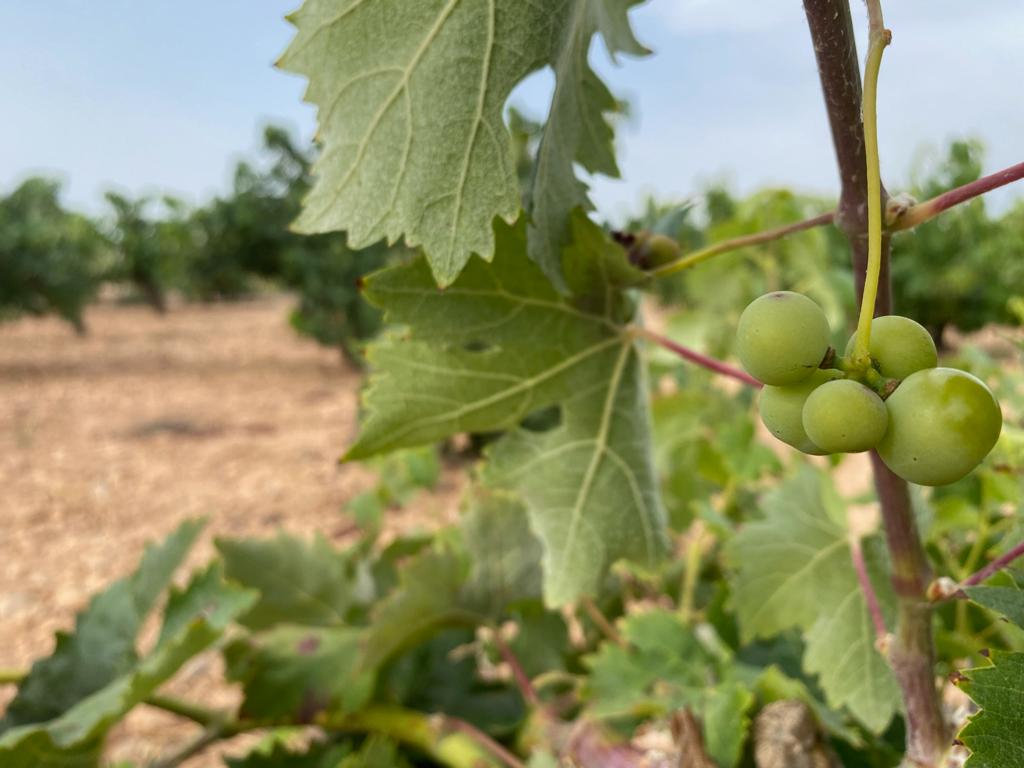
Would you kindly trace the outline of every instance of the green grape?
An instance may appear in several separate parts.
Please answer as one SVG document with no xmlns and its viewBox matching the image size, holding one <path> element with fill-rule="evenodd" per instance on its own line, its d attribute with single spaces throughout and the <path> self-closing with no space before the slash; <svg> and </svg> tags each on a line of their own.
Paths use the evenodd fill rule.
<svg viewBox="0 0 1024 768">
<path fill-rule="evenodd" d="M 903 379 L 917 371 L 937 366 L 937 351 L 933 340 L 925 328 L 910 318 L 899 316 L 884 316 L 873 319 L 871 328 L 869 350 L 870 355 L 877 363 L 881 374 L 889 378 Z M 847 344 L 845 353 L 848 358 L 853 354 L 857 336 L 855 332 Z"/>
<path fill-rule="evenodd" d="M 881 441 L 887 430 L 888 416 L 885 405 L 877 394 L 859 382 L 849 379 L 827 382 L 810 394 L 804 406 L 802 416 L 803 426 L 811 441 L 827 453 L 852 453 L 864 451 L 874 447 Z"/>
<path fill-rule="evenodd" d="M 740 318 L 737 331 L 737 353 L 743 365 L 751 375 L 768 385 L 780 385 L 793 384 L 809 377 L 819 366 L 829 346 L 829 329 L 826 317 L 819 306 L 806 296 L 794 292 L 780 291 L 761 296 L 746 307 Z"/>
<path fill-rule="evenodd" d="M 813 372 L 809 378 L 795 384 L 784 386 L 766 386 L 762 389 L 759 400 L 759 411 L 764 425 L 776 438 L 805 453 L 819 455 L 825 453 L 812 442 L 803 427 L 802 415 L 805 402 L 810 394 L 823 384 L 843 375 L 838 371 L 833 369 L 820 369 Z"/>
<path fill-rule="evenodd" d="M 966 476 L 982 461 L 996 443 L 1002 427 L 1002 415 L 998 402 L 984 383 L 966 372 L 949 368 L 934 368 L 916 372 L 905 379 L 886 402 L 889 418 L 889 428 L 878 449 L 881 458 L 894 473 L 913 483 L 932 486 L 952 483 Z"/>
<path fill-rule="evenodd" d="M 640 249 L 642 261 L 646 269 L 652 269 L 663 266 L 674 261 L 680 257 L 681 251 L 679 244 L 673 238 L 660 234 L 652 234 L 643 244 Z"/>
</svg>

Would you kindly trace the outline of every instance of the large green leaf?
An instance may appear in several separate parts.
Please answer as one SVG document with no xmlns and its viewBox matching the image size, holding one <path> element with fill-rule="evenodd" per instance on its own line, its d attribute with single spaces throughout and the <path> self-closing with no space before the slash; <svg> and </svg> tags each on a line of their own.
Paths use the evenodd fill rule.
<svg viewBox="0 0 1024 768">
<path fill-rule="evenodd" d="M 407 335 L 394 334 L 370 348 L 369 357 L 375 368 L 366 397 L 368 415 L 358 440 L 346 456 L 352 459 L 437 440 L 460 431 L 514 430 L 493 446 L 484 476 L 487 486 L 518 492 L 526 503 L 532 527 L 544 546 L 544 593 L 548 604 L 564 604 L 585 593 L 596 593 L 610 564 L 625 557 L 652 565 L 664 550 L 664 515 L 657 493 L 649 446 L 650 428 L 644 367 L 626 323 L 634 307 L 621 289 L 637 277 L 622 252 L 581 216 L 574 217 L 575 245 L 566 251 L 565 272 L 572 296 L 561 297 L 527 257 L 522 227 L 497 226 L 499 255 L 493 264 L 474 261 L 448 290 L 436 289 L 422 260 L 388 270 L 369 280 L 368 296 L 385 308 L 390 321 L 407 326 Z M 553 405 L 560 405 L 561 423 L 544 433 L 515 428 L 528 414 Z"/>
<path fill-rule="evenodd" d="M 82 699 L 56 717 L 47 721 L 20 725 L 6 730 L 0 738 L 0 764 L 5 766 L 54 765 L 95 765 L 101 739 L 112 725 L 133 707 L 150 695 L 187 661 L 217 640 L 232 621 L 251 606 L 257 597 L 253 592 L 225 583 L 219 563 L 196 575 L 185 590 L 174 594 L 168 604 L 165 629 L 154 651 L 103 687 Z"/>
<path fill-rule="evenodd" d="M 354 248 L 404 235 L 410 246 L 423 245 L 439 284 L 450 285 L 474 252 L 488 259 L 495 253 L 491 225 L 496 216 L 512 222 L 521 206 L 510 136 L 501 115 L 512 88 L 529 74 L 548 64 L 554 69 L 557 83 L 532 195 L 537 207 L 558 206 L 536 225 L 540 245 L 537 257 L 548 273 L 557 276 L 568 211 L 586 200 L 581 185 L 574 180 L 573 161 L 591 170 L 615 174 L 611 132 L 602 115 L 616 104 L 585 61 L 593 34 L 600 30 L 610 51 L 643 52 L 630 33 L 625 11 L 637 0 L 559 0 L 555 2 L 522 2 L 518 0 L 418 0 L 414 3 L 389 0 L 307 0 L 291 18 L 297 35 L 281 59 L 281 67 L 309 78 L 306 99 L 317 106 L 323 153 L 314 168 L 318 178 L 296 227 L 308 233 L 345 229 Z"/>
<path fill-rule="evenodd" d="M 92 599 L 88 607 L 77 616 L 74 633 L 57 633 L 56 648 L 50 656 L 35 663 L 0 722 L 0 733 L 16 726 L 47 721 L 59 716 L 81 700 L 101 689 L 133 666 L 137 662 L 136 639 L 142 624 L 192 545 L 203 524 L 197 520 L 184 523 L 161 544 L 148 546 L 137 570 L 129 576 L 115 582 Z"/>
<path fill-rule="evenodd" d="M 852 561 L 841 501 L 826 476 L 806 466 L 763 499 L 764 518 L 746 525 L 730 544 L 726 555 L 737 567 L 733 593 L 742 636 L 746 642 L 758 637 L 770 637 L 793 626 L 805 631 L 804 669 L 817 675 L 830 706 L 844 706 L 875 733 L 887 726 L 899 705 L 899 687 L 887 663 L 874 646 L 875 634 Z M 882 574 L 875 540 L 868 539 L 863 544 L 876 592 L 886 609 L 892 604 L 891 590 Z"/>
<path fill-rule="evenodd" d="M 243 619 L 243 623 L 254 629 L 262 629 L 278 623 L 290 623 L 314 626 L 344 625 L 350 610 L 356 602 L 356 580 L 348 557 L 335 549 L 319 535 L 309 543 L 281 532 L 276 538 L 265 540 L 217 539 L 216 545 L 224 560 L 228 577 L 241 584 L 259 591 L 260 600 Z"/>
<path fill-rule="evenodd" d="M 1024 653 L 1009 653 L 994 650 L 990 658 L 992 665 L 988 667 L 966 670 L 959 686 L 981 707 L 981 711 L 973 717 L 960 733 L 958 738 L 972 751 L 965 768 L 1018 768 L 1024 764 L 1024 739 L 1020 738 L 1024 730 Z"/>
</svg>

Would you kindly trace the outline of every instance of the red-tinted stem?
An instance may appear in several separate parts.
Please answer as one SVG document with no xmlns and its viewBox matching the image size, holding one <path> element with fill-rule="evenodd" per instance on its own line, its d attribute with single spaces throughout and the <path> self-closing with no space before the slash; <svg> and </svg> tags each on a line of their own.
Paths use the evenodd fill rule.
<svg viewBox="0 0 1024 768">
<path fill-rule="evenodd" d="M 661 346 L 686 360 L 719 374 L 733 378 L 755 388 L 761 388 L 763 384 L 743 371 L 677 343 L 668 338 L 647 329 L 639 328 L 637 334 Z"/>
<path fill-rule="evenodd" d="M 850 543 L 851 557 L 861 589 L 864 595 L 875 630 L 876 636 L 880 643 L 886 640 L 888 633 L 881 607 L 868 573 L 860 540 L 856 538 L 851 538 Z"/>
<path fill-rule="evenodd" d="M 889 230 L 902 230 L 918 225 L 959 204 L 990 191 L 1016 181 L 1024 179 L 1024 162 L 1022 162 L 941 194 L 933 198 L 910 207 L 894 222 L 889 226 Z"/>
<path fill-rule="evenodd" d="M 960 586 L 965 587 L 975 586 L 985 581 L 996 572 L 1009 565 L 1019 558 L 1024 557 L 1024 541 L 1012 549 L 963 581 Z"/>
<path fill-rule="evenodd" d="M 523 668 L 518 658 L 502 637 L 500 637 L 500 630 L 495 632 L 494 637 L 497 648 L 504 661 L 508 664 L 517 686 L 525 701 L 532 706 L 538 706 L 539 698 L 528 675 Z"/>
</svg>

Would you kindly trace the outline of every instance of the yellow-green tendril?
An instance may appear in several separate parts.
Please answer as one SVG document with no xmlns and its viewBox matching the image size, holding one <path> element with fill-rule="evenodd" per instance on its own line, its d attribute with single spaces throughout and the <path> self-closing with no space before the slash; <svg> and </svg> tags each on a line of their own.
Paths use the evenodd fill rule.
<svg viewBox="0 0 1024 768">
<path fill-rule="evenodd" d="M 868 2 L 871 25 L 863 95 L 863 115 L 865 142 L 868 213 L 868 260 L 860 311 L 854 357 L 856 363 L 863 364 L 869 359 L 871 325 L 874 314 L 881 268 L 882 246 L 882 223 L 881 190 L 877 135 L 877 82 L 883 52 L 890 39 L 890 33 L 882 27 L 880 2 Z"/>
</svg>

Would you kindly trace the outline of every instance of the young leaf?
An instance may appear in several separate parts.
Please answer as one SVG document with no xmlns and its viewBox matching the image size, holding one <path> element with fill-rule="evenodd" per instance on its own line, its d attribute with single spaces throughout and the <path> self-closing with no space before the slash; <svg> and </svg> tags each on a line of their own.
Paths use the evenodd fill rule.
<svg viewBox="0 0 1024 768">
<path fill-rule="evenodd" d="M 148 545 L 139 567 L 133 574 L 115 582 L 92 599 L 88 607 L 77 616 L 74 633 L 58 632 L 56 648 L 50 656 L 35 663 L 0 722 L 0 733 L 15 726 L 51 720 L 130 669 L 137 659 L 135 643 L 141 625 L 185 557 L 203 526 L 200 521 L 186 521 L 160 545 Z"/>
<path fill-rule="evenodd" d="M 850 555 L 847 530 L 839 522 L 844 509 L 826 476 L 806 466 L 763 499 L 764 519 L 747 524 L 729 545 L 726 555 L 737 567 L 734 596 L 742 636 L 745 642 L 758 637 L 770 637 L 792 626 L 806 631 L 805 670 L 817 675 L 830 706 L 844 706 L 875 733 L 884 729 L 898 708 L 899 690 L 888 664 L 874 647 L 875 634 Z M 875 543 L 868 539 L 863 546 L 882 606 L 890 606 L 892 599 L 888 584 L 880 575 Z"/>
<path fill-rule="evenodd" d="M 355 712 L 368 701 L 373 692 L 374 672 L 357 669 L 362 631 L 356 628 L 340 627 L 324 628 L 280 625 L 264 633 L 237 640 L 225 649 L 229 679 L 243 683 L 245 696 L 240 710 L 243 716 L 254 718 L 288 718 L 300 722 L 310 722 L 322 711 Z"/>
<path fill-rule="evenodd" d="M 573 176 L 573 160 L 592 170 L 614 173 L 610 131 L 601 114 L 616 105 L 585 61 L 592 35 L 600 29 L 610 50 L 642 51 L 629 30 L 625 10 L 637 0 L 573 0 L 563 3 L 538 3 L 515 0 L 427 0 L 383 6 L 355 1 L 308 0 L 290 19 L 298 31 L 279 65 L 309 79 L 306 99 L 317 106 L 323 152 L 314 169 L 318 178 L 296 227 L 307 233 L 346 229 L 351 247 L 359 248 L 386 237 L 390 242 L 403 235 L 410 246 L 423 245 L 439 285 L 451 284 L 474 251 L 489 260 L 495 250 L 491 225 L 496 216 L 512 222 L 519 212 L 519 190 L 510 137 L 500 114 L 513 87 L 530 73 L 550 63 L 558 81 L 550 115 L 553 126 L 542 153 L 550 156 L 534 184 L 534 198 L 559 204 L 562 217 L 551 223 L 564 228 L 566 214 L 586 198 Z M 556 239 L 545 238 L 546 249 L 537 255 L 549 274 L 557 274 L 560 257 Z M 548 194 L 545 185 L 558 181 L 563 168 L 572 184 L 567 193 Z"/>
<path fill-rule="evenodd" d="M 0 735 L 0 765 L 45 765 L 48 760 L 55 765 L 90 765 L 89 754 L 95 750 L 110 727 L 133 707 L 140 703 L 173 675 L 184 663 L 216 641 L 231 622 L 251 606 L 257 597 L 254 593 L 223 581 L 220 566 L 216 564 L 196 575 L 184 591 L 176 594 L 168 609 L 167 626 L 175 629 L 164 633 L 153 652 L 102 688 L 82 699 L 54 719 L 11 727 Z"/>
<path fill-rule="evenodd" d="M 290 623 L 314 626 L 344 625 L 349 611 L 356 602 L 356 580 L 352 573 L 349 559 L 319 536 L 308 543 L 281 532 L 276 538 L 267 540 L 218 539 L 215 544 L 224 560 L 227 576 L 236 582 L 259 591 L 260 600 L 241 622 L 253 629 L 263 629 L 278 623 Z"/>
<path fill-rule="evenodd" d="M 674 613 L 662 609 L 629 616 L 622 623 L 622 635 L 628 642 L 627 648 L 606 642 L 598 652 L 585 660 L 590 670 L 586 691 L 589 714 L 598 717 L 638 717 L 663 716 L 683 707 L 692 708 L 702 723 L 707 751 L 721 768 L 730 768 L 737 764 L 749 727 L 748 712 L 754 701 L 753 695 L 742 683 L 715 678 L 717 660 L 703 648 L 687 625 Z"/>
<path fill-rule="evenodd" d="M 966 768 L 1019 768 L 1024 762 L 1024 741 L 1020 738 L 1024 729 L 1024 653 L 1012 653 L 993 651 L 990 658 L 991 666 L 966 670 L 959 686 L 982 708 L 961 731 L 958 738 L 972 751 L 966 763 Z"/>
</svg>

